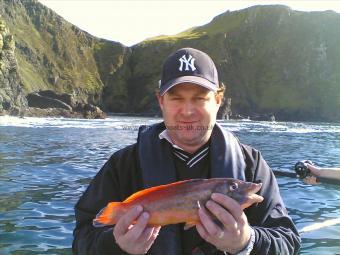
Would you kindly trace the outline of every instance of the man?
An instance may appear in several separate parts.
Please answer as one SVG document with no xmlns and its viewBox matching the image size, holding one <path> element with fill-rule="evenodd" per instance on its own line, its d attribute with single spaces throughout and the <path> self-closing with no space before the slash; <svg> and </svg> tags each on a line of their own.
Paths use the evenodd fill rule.
<svg viewBox="0 0 340 255">
<path fill-rule="evenodd" d="M 330 168 L 326 167 L 324 168 L 315 166 L 315 165 L 310 164 L 306 163 L 307 166 L 310 171 L 311 174 L 306 176 L 303 181 L 307 184 L 315 185 L 321 183 L 318 181 L 318 177 L 325 178 L 330 179 L 328 180 L 340 181 L 340 168 Z"/>
<path fill-rule="evenodd" d="M 159 92 L 157 96 L 165 123 L 140 128 L 136 143 L 114 153 L 96 176 L 75 207 L 76 219 L 73 247 L 74 254 L 151 254 L 155 255 L 220 254 L 297 254 L 300 246 L 300 239 L 298 233 L 283 204 L 275 177 L 259 152 L 245 145 L 240 144 L 236 138 L 216 123 L 217 112 L 222 102 L 223 91 L 220 87 L 216 67 L 208 55 L 198 50 L 190 48 L 183 48 L 170 55 L 164 62 Z M 185 231 L 181 224 L 161 227 L 147 227 L 149 215 L 141 206 L 131 209 L 113 227 L 93 228 L 92 221 L 98 212 L 110 201 L 122 201 L 132 194 L 142 189 L 186 179 L 214 177 L 230 177 L 255 182 L 262 182 L 262 187 L 259 194 L 264 197 L 264 201 L 248 208 L 243 212 L 239 204 L 229 197 L 219 194 L 213 194 L 210 200 L 199 209 L 200 225 Z M 216 223 L 214 216 L 218 219 L 220 224 Z"/>
</svg>

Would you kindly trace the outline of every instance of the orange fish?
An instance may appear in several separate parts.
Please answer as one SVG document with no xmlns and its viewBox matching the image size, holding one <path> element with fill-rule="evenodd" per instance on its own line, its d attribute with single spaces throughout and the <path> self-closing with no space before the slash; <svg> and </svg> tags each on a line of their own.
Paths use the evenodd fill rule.
<svg viewBox="0 0 340 255">
<path fill-rule="evenodd" d="M 93 226 L 98 227 L 109 225 L 113 225 L 130 209 L 140 204 L 150 215 L 148 226 L 161 226 L 186 222 L 185 230 L 195 225 L 199 222 L 198 209 L 208 201 L 213 193 L 222 193 L 236 200 L 241 206 L 243 210 L 255 203 L 262 202 L 264 198 L 254 193 L 259 191 L 262 185 L 261 183 L 252 183 L 230 178 L 213 178 L 209 179 L 192 179 L 149 188 L 135 193 L 122 202 L 110 202 L 106 207 L 101 210 L 93 221 Z"/>
</svg>

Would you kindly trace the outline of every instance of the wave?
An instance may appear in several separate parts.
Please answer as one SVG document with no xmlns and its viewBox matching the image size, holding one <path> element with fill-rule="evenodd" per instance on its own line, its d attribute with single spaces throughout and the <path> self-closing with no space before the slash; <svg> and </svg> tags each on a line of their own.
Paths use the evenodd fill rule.
<svg viewBox="0 0 340 255">
<path fill-rule="evenodd" d="M 332 123 L 324 123 L 290 122 L 280 122 L 258 121 L 236 121 L 230 120 L 228 121 L 218 121 L 222 126 L 228 130 L 236 132 L 240 132 L 244 131 L 249 132 L 255 132 L 288 133 L 301 133 L 299 134 L 308 133 L 340 133 L 340 125 Z"/>
<path fill-rule="evenodd" d="M 28 117 L 0 116 L 0 126 L 11 127 L 42 128 L 69 128 L 92 129 L 100 129 L 111 128 L 130 131 L 137 131 L 140 125 L 150 125 L 162 121 L 161 118 L 142 117 L 120 116 L 111 116 L 105 119 L 91 119 L 61 118 L 52 117 L 48 118 Z M 217 120 L 221 125 L 228 130 L 234 132 L 269 132 L 292 133 L 340 133 L 340 124 L 328 123 L 287 122 L 248 121 L 236 120 Z"/>
<path fill-rule="evenodd" d="M 137 130 L 140 125 L 149 125 L 153 123 L 159 122 L 160 120 L 155 118 L 131 117 L 111 117 L 104 119 L 84 119 L 56 117 L 48 117 L 44 118 L 32 117 L 24 117 L 4 116 L 0 116 L 0 126 L 15 127 L 40 128 L 47 128 L 51 127 L 56 128 L 80 128 L 91 129 L 110 128 L 132 130 L 136 129 Z"/>
</svg>

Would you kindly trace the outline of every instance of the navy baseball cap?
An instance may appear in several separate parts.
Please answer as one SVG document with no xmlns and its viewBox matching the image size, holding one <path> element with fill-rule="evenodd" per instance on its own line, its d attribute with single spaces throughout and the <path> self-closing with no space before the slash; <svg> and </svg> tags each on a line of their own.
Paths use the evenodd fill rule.
<svg viewBox="0 0 340 255">
<path fill-rule="evenodd" d="M 167 91 L 176 85 L 183 83 L 191 83 L 199 85 L 208 89 L 215 92 L 219 89 L 218 75 L 217 70 L 213 61 L 207 54 L 199 50 L 191 48 L 183 48 L 178 50 L 169 56 L 165 61 L 163 65 L 162 74 L 159 84 L 160 91 L 160 95 L 164 95 Z"/>
</svg>

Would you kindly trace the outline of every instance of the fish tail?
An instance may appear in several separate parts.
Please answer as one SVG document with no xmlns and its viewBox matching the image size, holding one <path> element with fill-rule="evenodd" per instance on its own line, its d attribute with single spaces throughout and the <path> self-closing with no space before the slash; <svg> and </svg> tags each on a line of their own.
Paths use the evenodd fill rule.
<svg viewBox="0 0 340 255">
<path fill-rule="evenodd" d="M 93 219 L 93 226 L 96 227 L 101 227 L 109 225 L 113 225 L 116 224 L 118 216 L 121 214 L 121 210 L 123 203 L 121 202 L 111 202 L 105 207 L 97 214 L 95 219 Z"/>
</svg>

